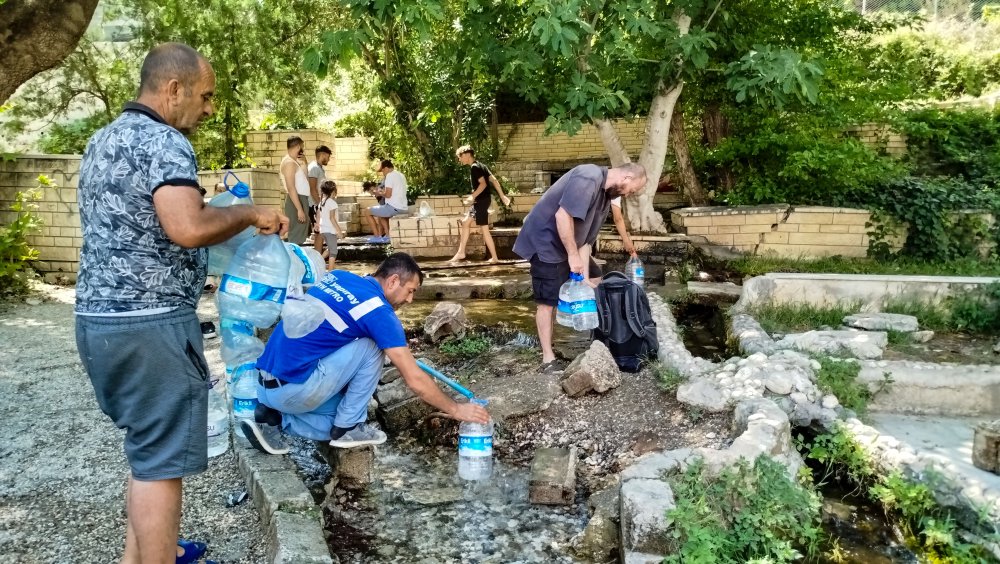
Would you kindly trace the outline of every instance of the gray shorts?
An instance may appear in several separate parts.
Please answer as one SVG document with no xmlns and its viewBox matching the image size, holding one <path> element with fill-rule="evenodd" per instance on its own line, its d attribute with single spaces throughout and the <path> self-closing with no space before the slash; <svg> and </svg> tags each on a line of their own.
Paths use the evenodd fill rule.
<svg viewBox="0 0 1000 564">
<path fill-rule="evenodd" d="M 203 351 L 203 339 L 194 309 L 182 308 L 168 313 L 131 317 L 76 316 L 76 335 L 78 350 L 85 369 L 91 380 L 99 406 L 118 427 L 126 430 L 124 450 L 135 479 L 145 481 L 179 478 L 202 472 L 207 468 L 207 403 L 210 372 Z"/>
<path fill-rule="evenodd" d="M 338 237 L 336 233 L 325 233 L 321 233 L 321 234 L 327 246 L 329 253 L 329 259 L 335 259 L 337 255 L 338 249 Z"/>
<path fill-rule="evenodd" d="M 390 205 L 386 204 L 384 205 L 380 205 L 369 207 L 369 210 L 373 216 L 377 217 L 386 218 L 394 217 L 394 216 L 407 213 L 409 209 L 398 209 Z"/>
</svg>

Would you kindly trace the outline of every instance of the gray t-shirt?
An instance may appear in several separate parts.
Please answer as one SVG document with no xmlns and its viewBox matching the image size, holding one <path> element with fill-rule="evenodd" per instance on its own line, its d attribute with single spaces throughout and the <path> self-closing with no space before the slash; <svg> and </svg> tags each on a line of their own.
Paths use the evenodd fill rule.
<svg viewBox="0 0 1000 564">
<path fill-rule="evenodd" d="M 513 247 L 514 252 L 523 258 L 529 260 L 536 255 L 540 261 L 548 263 L 560 263 L 567 260 L 568 254 L 559 237 L 555 215 L 561 206 L 574 218 L 574 231 L 577 247 L 594 242 L 610 210 L 611 200 L 606 191 L 607 168 L 591 164 L 576 166 L 549 187 L 527 216 Z"/>
<path fill-rule="evenodd" d="M 153 192 L 165 185 L 187 186 L 205 193 L 199 188 L 195 155 L 190 142 L 177 130 L 166 124 L 156 112 L 141 104 L 129 103 L 122 114 L 110 124 L 93 135 L 83 155 L 77 192 L 83 236 L 76 297 L 76 311 L 83 314 L 109 314 L 183 307 L 196 307 L 205 282 L 206 252 L 204 248 L 184 249 L 169 239 L 161 225 L 153 203 Z"/>
<path fill-rule="evenodd" d="M 325 170 L 323 166 L 319 164 L 315 159 L 307 165 L 307 174 L 308 178 L 317 178 L 317 192 L 320 192 L 320 197 L 322 197 L 320 190 L 326 178 Z M 310 194 L 309 199 L 310 205 L 314 205 L 313 199 L 311 193 Z"/>
</svg>

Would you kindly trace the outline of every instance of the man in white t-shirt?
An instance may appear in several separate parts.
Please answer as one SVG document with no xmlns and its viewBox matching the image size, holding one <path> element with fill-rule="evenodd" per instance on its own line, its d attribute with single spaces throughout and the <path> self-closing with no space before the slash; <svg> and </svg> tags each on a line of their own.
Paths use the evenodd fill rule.
<svg viewBox="0 0 1000 564">
<path fill-rule="evenodd" d="M 383 177 L 384 187 L 373 189 L 372 195 L 376 197 L 383 196 L 386 204 L 368 207 L 371 214 L 369 221 L 373 233 L 368 242 L 389 243 L 389 218 L 398 215 L 407 213 L 408 209 L 407 194 L 407 182 L 403 174 L 395 170 L 391 160 L 382 160 L 378 171 Z"/>
<path fill-rule="evenodd" d="M 307 178 L 310 190 L 309 205 L 309 219 L 312 233 L 314 234 L 314 249 L 321 253 L 323 249 L 323 242 L 322 237 L 316 237 L 315 234 L 319 233 L 317 215 L 319 202 L 323 199 L 320 193 L 320 188 L 326 180 L 326 176 L 324 167 L 330 162 L 332 156 L 332 152 L 330 148 L 324 145 L 320 145 L 315 151 L 316 159 L 309 163 L 307 169 Z"/>
</svg>

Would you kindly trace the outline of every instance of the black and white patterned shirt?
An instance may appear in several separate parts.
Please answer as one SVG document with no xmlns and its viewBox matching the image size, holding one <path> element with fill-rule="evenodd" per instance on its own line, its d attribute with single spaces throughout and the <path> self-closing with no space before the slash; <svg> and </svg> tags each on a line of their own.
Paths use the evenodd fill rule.
<svg viewBox="0 0 1000 564">
<path fill-rule="evenodd" d="M 83 155 L 78 186 L 78 198 L 83 237 L 76 291 L 76 312 L 83 314 L 128 314 L 196 306 L 205 281 L 206 252 L 205 248 L 185 249 L 172 242 L 161 227 L 153 202 L 153 192 L 165 185 L 191 186 L 205 194 L 198 184 L 196 158 L 190 142 L 177 130 L 166 124 L 156 111 L 135 102 L 126 104 L 123 113 L 109 125 L 93 134 Z"/>
</svg>

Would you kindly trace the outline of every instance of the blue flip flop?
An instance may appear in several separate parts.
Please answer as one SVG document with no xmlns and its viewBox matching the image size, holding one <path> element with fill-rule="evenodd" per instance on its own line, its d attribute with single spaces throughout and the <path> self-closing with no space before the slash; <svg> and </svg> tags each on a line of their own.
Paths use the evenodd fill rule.
<svg viewBox="0 0 1000 564">
<path fill-rule="evenodd" d="M 191 564 L 196 562 L 204 555 L 207 550 L 207 545 L 204 543 L 179 539 L 177 543 L 184 551 L 184 555 L 176 557 L 176 564 Z"/>
</svg>

